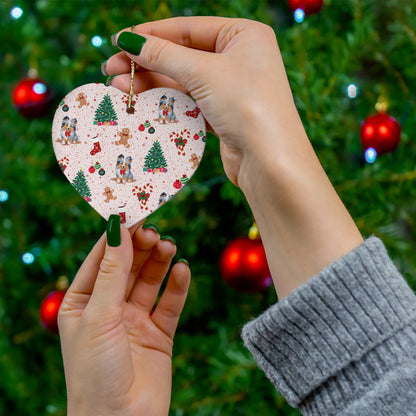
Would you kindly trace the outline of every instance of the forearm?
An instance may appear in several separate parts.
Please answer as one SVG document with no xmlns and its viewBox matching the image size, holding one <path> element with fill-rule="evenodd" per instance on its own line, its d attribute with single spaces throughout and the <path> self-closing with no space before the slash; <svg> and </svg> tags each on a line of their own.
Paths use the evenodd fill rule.
<svg viewBox="0 0 416 416">
<path fill-rule="evenodd" d="M 277 293 L 279 298 L 287 296 L 291 291 L 317 274 L 326 266 L 360 244 L 363 240 L 351 217 L 332 186 L 313 149 L 297 115 L 288 113 L 288 118 L 285 125 L 270 129 L 268 146 L 260 146 L 252 149 L 243 159 L 239 174 L 239 185 L 246 196 L 258 225 Z M 259 142 L 258 135 L 251 142 Z"/>
</svg>

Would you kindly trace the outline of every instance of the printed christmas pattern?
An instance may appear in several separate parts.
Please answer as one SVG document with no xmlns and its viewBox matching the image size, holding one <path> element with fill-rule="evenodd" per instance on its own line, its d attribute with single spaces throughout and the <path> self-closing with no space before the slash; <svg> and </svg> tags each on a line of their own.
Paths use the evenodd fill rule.
<svg viewBox="0 0 416 416">
<path fill-rule="evenodd" d="M 121 222 L 129 228 L 166 203 L 187 184 L 196 170 L 203 156 L 206 138 L 204 117 L 192 99 L 179 91 L 168 88 L 157 88 L 133 96 L 134 113 L 127 113 L 127 103 L 126 94 L 113 87 L 97 83 L 84 85 L 70 92 L 61 102 L 56 111 L 52 128 L 52 140 L 56 158 L 63 173 L 78 192 L 98 213 L 106 219 L 112 214 L 120 214 Z"/>
<path fill-rule="evenodd" d="M 99 105 L 96 111 L 95 110 L 95 115 L 94 124 L 99 126 L 104 125 L 110 125 L 112 126 L 117 125 L 117 115 L 115 111 L 109 94 L 107 93 L 102 100 Z"/>
<path fill-rule="evenodd" d="M 154 173 L 161 172 L 167 172 L 167 163 L 163 153 L 162 147 L 161 146 L 159 140 L 156 140 L 147 154 L 145 160 L 143 171 L 146 172 L 150 172 Z"/>
<path fill-rule="evenodd" d="M 72 182 L 72 184 L 74 187 L 84 199 L 88 202 L 91 200 L 91 192 L 88 185 L 87 180 L 84 173 L 82 169 L 77 172 L 76 176 Z"/>
</svg>

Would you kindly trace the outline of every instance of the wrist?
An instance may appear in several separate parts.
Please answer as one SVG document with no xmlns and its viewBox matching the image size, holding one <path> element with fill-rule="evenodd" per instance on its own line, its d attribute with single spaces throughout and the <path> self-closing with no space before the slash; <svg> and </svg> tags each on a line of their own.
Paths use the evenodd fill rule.
<svg viewBox="0 0 416 416">
<path fill-rule="evenodd" d="M 325 267 L 359 245 L 363 240 L 351 217 L 338 196 L 319 162 L 302 126 L 294 123 L 291 128 L 288 123 L 283 137 L 281 127 L 274 136 L 271 132 L 267 139 L 267 146 L 260 146 L 245 155 L 242 161 L 238 179 L 239 185 L 244 193 L 256 220 L 265 249 L 272 275 L 279 298 L 286 296 L 297 287 L 319 272 Z"/>
<path fill-rule="evenodd" d="M 260 118 L 261 123 L 251 123 L 251 128 L 247 129 L 246 142 L 246 148 L 243 154 L 238 175 L 238 185 L 248 198 L 254 190 L 256 194 L 264 192 L 271 186 L 275 188 L 290 186 L 290 174 L 298 172 L 316 164 L 317 159 L 297 112 L 293 114 L 288 111 L 285 115 L 285 123 L 269 123 L 275 115 Z M 280 114 L 278 118 L 283 118 Z"/>
</svg>

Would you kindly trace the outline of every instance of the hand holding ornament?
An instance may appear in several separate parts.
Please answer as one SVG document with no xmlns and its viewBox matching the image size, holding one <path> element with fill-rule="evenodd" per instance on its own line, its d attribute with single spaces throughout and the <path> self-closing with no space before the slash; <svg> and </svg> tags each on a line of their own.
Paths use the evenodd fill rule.
<svg viewBox="0 0 416 416">
<path fill-rule="evenodd" d="M 221 157 L 227 177 L 242 189 L 257 222 L 278 296 L 284 297 L 327 265 L 360 244 L 362 238 L 349 214 L 330 183 L 308 139 L 295 105 L 274 31 L 264 24 L 244 19 L 233 19 L 214 17 L 191 17 L 170 19 L 137 25 L 133 34 L 127 29 L 113 37 L 114 42 L 123 51 L 111 57 L 104 65 L 104 72 L 113 76 L 112 85 L 127 92 L 130 84 L 129 72 L 131 59 L 141 67 L 135 79 L 135 90 L 140 91 L 155 87 L 173 87 L 191 95 L 196 101 L 210 127 L 220 140 Z"/>
<path fill-rule="evenodd" d="M 65 296 L 59 314 L 58 320 L 66 378 L 69 416 L 106 415 L 116 415 L 131 416 L 141 414 L 166 416 L 170 405 L 171 385 L 171 359 L 174 333 L 185 301 L 190 281 L 190 271 L 185 261 L 179 261 L 172 269 L 165 289 L 156 308 L 154 307 L 159 290 L 177 249 L 172 238 L 161 238 L 153 227 L 134 226 L 129 230 L 120 225 L 120 217 L 116 215 L 110 218 L 106 235 L 102 236 L 84 262 Z"/>
</svg>

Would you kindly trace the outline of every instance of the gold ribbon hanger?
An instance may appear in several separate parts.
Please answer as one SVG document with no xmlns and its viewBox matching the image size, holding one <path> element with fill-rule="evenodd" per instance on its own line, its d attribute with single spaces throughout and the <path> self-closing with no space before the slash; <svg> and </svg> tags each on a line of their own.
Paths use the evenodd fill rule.
<svg viewBox="0 0 416 416">
<path fill-rule="evenodd" d="M 134 94 L 134 77 L 136 68 L 138 70 L 139 68 L 132 59 L 131 61 L 131 65 L 130 82 L 130 88 L 128 102 L 127 108 L 126 110 L 128 114 L 134 114 L 135 110 L 133 105 L 132 102 L 132 98 Z M 134 32 L 135 28 L 135 26 L 131 26 L 131 32 Z"/>
</svg>

